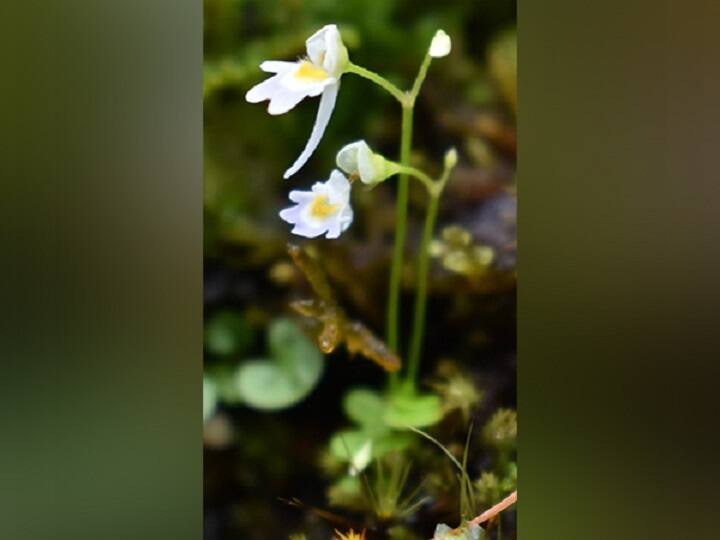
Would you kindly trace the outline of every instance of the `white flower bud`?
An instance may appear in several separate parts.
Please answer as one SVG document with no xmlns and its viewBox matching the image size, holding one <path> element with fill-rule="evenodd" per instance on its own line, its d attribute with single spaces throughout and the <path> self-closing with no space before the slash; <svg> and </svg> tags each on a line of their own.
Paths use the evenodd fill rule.
<svg viewBox="0 0 720 540">
<path fill-rule="evenodd" d="M 454 168 L 458 160 L 457 150 L 453 147 L 446 152 L 444 159 L 444 165 L 445 169 L 450 169 Z"/>
<path fill-rule="evenodd" d="M 430 56 L 437 58 L 443 57 L 449 54 L 451 50 L 451 40 L 447 33 L 443 30 L 438 30 L 432 40 L 429 51 Z"/>
<path fill-rule="evenodd" d="M 344 147 L 338 152 L 336 160 L 338 167 L 349 175 L 357 175 L 363 183 L 371 185 L 376 184 L 397 173 L 397 171 L 393 164 L 387 160 L 381 155 L 373 152 L 364 140 L 360 140 L 349 144 Z"/>
</svg>

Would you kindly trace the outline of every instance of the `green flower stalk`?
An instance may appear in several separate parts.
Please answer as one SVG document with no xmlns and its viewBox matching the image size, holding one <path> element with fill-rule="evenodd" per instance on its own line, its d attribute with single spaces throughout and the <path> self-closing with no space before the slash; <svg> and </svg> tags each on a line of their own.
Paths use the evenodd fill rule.
<svg viewBox="0 0 720 540">
<path fill-rule="evenodd" d="M 412 143 L 414 106 L 432 59 L 446 56 L 451 51 L 451 40 L 443 30 L 438 30 L 435 35 L 421 65 L 410 91 L 404 92 L 381 76 L 365 68 L 349 63 L 345 72 L 355 74 L 370 80 L 390 93 L 402 105 L 402 117 L 399 165 L 403 167 L 398 182 L 396 205 L 396 223 L 394 244 L 390 276 L 386 323 L 386 334 L 388 346 L 399 354 L 399 328 L 401 276 L 407 227 L 409 181 L 408 172 Z"/>
</svg>

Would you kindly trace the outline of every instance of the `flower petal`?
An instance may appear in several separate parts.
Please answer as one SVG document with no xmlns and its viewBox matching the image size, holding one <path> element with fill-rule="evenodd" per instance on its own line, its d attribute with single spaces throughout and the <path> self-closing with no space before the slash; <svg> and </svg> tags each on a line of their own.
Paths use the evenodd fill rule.
<svg viewBox="0 0 720 540">
<path fill-rule="evenodd" d="M 318 31 L 306 40 L 306 49 L 311 62 L 317 66 L 321 67 L 333 76 L 338 77 L 345 71 L 348 63 L 348 54 L 347 49 L 344 44 L 340 33 L 336 25 L 332 24 L 324 27 Z"/>
<path fill-rule="evenodd" d="M 279 61 L 265 61 L 260 64 L 260 69 L 266 72 L 273 73 L 284 73 L 293 69 L 297 67 L 298 62 Z"/>
<path fill-rule="evenodd" d="M 322 94 L 315 123 L 307 143 L 303 151 L 290 168 L 283 175 L 285 180 L 296 173 L 307 161 L 311 156 L 321 140 L 330 118 L 336 102 L 339 86 L 339 80 L 336 84 L 330 85 L 325 88 Z"/>
<path fill-rule="evenodd" d="M 323 64 L 323 58 L 327 51 L 326 38 L 327 34 L 330 32 L 338 33 L 337 26 L 333 24 L 325 26 L 316 32 L 306 40 L 306 48 L 309 58 L 314 64 L 322 66 Z"/>
<path fill-rule="evenodd" d="M 287 222 L 291 224 L 295 224 L 299 221 L 300 217 L 301 207 L 297 205 L 281 210 L 279 213 L 280 218 Z"/>
<path fill-rule="evenodd" d="M 337 170 L 333 170 L 328 181 L 324 184 L 327 186 L 329 194 L 334 201 L 332 202 L 341 202 L 346 203 L 349 199 L 351 186 L 344 174 Z"/>
<path fill-rule="evenodd" d="M 304 203 L 309 202 L 314 198 L 314 194 L 308 191 L 294 190 L 289 193 L 289 199 L 293 202 L 300 204 Z"/>
<path fill-rule="evenodd" d="M 325 233 L 325 228 L 319 228 L 311 226 L 304 222 L 298 222 L 295 226 L 291 231 L 294 234 L 308 238 L 315 238 Z"/>
<path fill-rule="evenodd" d="M 282 88 L 280 84 L 280 77 L 276 75 L 267 79 L 256 85 L 247 92 L 245 97 L 247 102 L 256 103 L 269 99 Z"/>
<path fill-rule="evenodd" d="M 349 174 L 357 173 L 358 169 L 358 152 L 362 145 L 366 144 L 364 140 L 359 140 L 344 146 L 338 153 L 336 157 L 336 163 L 338 167 L 346 173 Z"/>
<path fill-rule="evenodd" d="M 296 106 L 303 99 L 309 95 L 305 92 L 293 91 L 283 89 L 273 95 L 269 104 L 268 109 L 269 114 L 274 115 L 284 114 Z"/>
</svg>

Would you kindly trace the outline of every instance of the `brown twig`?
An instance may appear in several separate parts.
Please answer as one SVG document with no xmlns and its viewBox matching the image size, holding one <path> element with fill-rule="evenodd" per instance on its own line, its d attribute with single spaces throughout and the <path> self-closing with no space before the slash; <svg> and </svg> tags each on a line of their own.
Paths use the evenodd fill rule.
<svg viewBox="0 0 720 540">
<path fill-rule="evenodd" d="M 517 489 L 504 499 L 469 522 L 470 525 L 478 525 L 489 520 L 513 504 L 517 501 Z"/>
</svg>

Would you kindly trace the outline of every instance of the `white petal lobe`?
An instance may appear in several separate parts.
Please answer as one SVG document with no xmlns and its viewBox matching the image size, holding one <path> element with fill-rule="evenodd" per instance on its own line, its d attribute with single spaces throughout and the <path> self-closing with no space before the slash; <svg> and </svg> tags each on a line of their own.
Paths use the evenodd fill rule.
<svg viewBox="0 0 720 540">
<path fill-rule="evenodd" d="M 284 114 L 293 108 L 308 95 L 304 92 L 300 92 L 284 90 L 275 94 L 272 98 L 269 104 L 268 109 L 269 114 L 274 115 Z"/>
<path fill-rule="evenodd" d="M 297 62 L 279 61 L 265 61 L 260 64 L 260 69 L 266 72 L 273 73 L 284 73 L 293 69 L 297 66 Z"/>
<path fill-rule="evenodd" d="M 256 85 L 246 93 L 246 101 L 253 103 L 258 103 L 265 100 L 270 99 L 280 90 L 280 79 L 276 76 L 274 76 Z"/>
<path fill-rule="evenodd" d="M 285 180 L 296 173 L 307 161 L 311 156 L 319 144 L 330 119 L 335 106 L 339 85 L 339 80 L 337 83 L 327 86 L 324 90 L 321 97 L 317 115 L 310 137 L 303 151 L 294 163 L 283 175 Z"/>
</svg>

